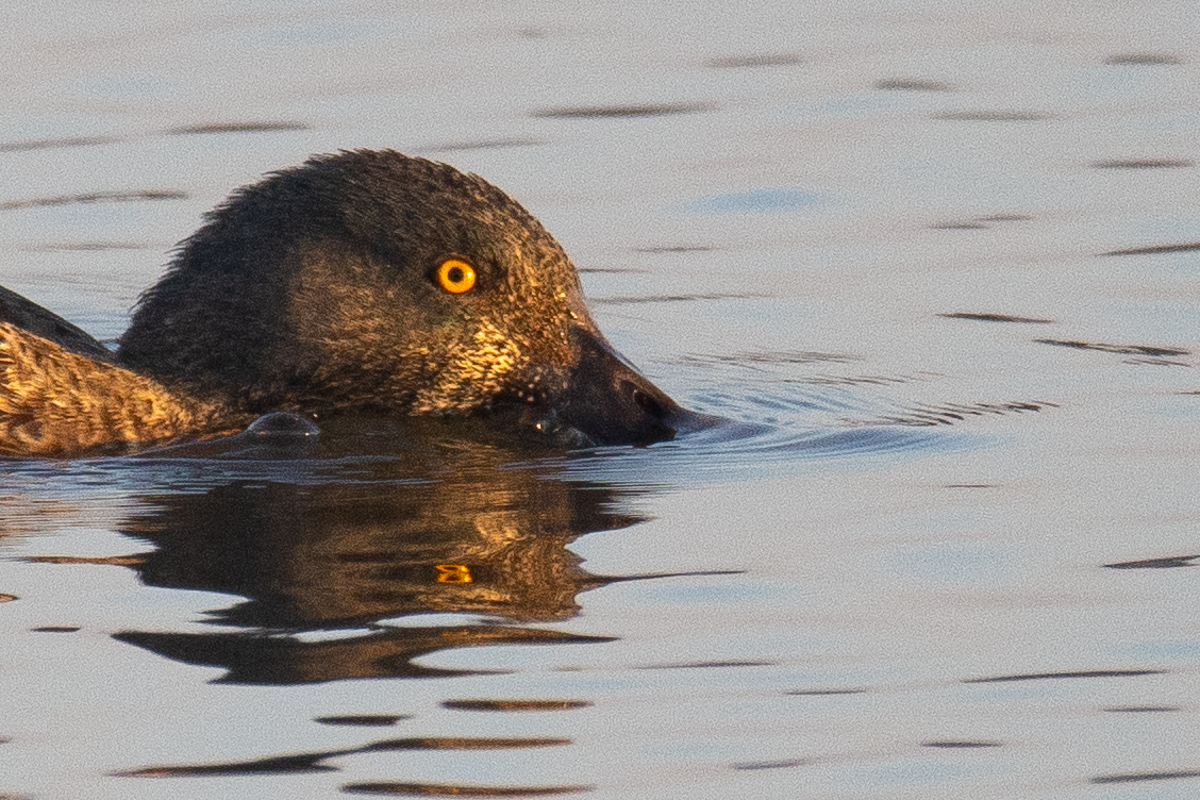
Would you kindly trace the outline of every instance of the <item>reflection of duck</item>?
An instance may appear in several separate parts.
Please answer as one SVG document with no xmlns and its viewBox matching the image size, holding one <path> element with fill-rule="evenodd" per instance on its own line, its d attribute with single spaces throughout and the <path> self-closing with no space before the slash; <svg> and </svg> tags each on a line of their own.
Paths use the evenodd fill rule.
<svg viewBox="0 0 1200 800">
<path fill-rule="evenodd" d="M 587 314 L 575 268 L 558 243 L 525 208 L 484 180 L 442 164 L 389 151 L 361 150 L 317 157 L 234 193 L 179 250 L 165 277 L 143 295 L 110 365 L 100 344 L 51 313 L 9 292 L 0 300 L 0 453 L 54 455 L 127 449 L 134 444 L 238 428 L 257 415 L 284 409 L 322 417 L 360 413 L 466 415 L 509 413 L 516 424 L 564 444 L 648 443 L 671 437 L 686 413 L 615 353 Z"/>
<path fill-rule="evenodd" d="M 147 585 L 235 594 L 246 599 L 210 617 L 237 632 L 122 632 L 118 638 L 179 660 L 225 667 L 233 681 L 287 683 L 358 677 L 436 674 L 438 669 L 412 664 L 412 659 L 429 651 L 492 644 L 585 641 L 593 638 L 496 621 L 545 622 L 565 620 L 577 614 L 576 594 L 614 580 L 587 573 L 566 545 L 587 532 L 628 527 L 641 519 L 612 510 L 621 498 L 613 488 L 551 480 L 533 470 L 498 469 L 514 454 L 482 448 L 456 463 L 442 481 L 395 482 L 395 475 L 410 475 L 409 466 L 389 460 L 368 468 L 363 482 L 306 485 L 248 482 L 216 487 L 202 494 L 173 494 L 146 499 L 161 509 L 148 516 L 137 515 L 124 526 L 128 533 L 157 547 L 132 564 Z M 376 624 L 423 613 L 485 614 L 488 620 L 477 624 L 381 627 Z M 342 629 L 333 637 L 285 634 Z"/>
<path fill-rule="evenodd" d="M 249 600 L 216 616 L 225 623 L 273 629 L 351 627 L 409 613 L 469 611 L 528 621 L 554 621 L 576 614 L 575 593 L 607 581 L 585 573 L 567 545 L 581 534 L 630 526 L 641 519 L 610 509 L 618 499 L 612 489 L 549 480 L 535 471 L 497 468 L 512 452 L 481 450 L 435 481 L 394 483 L 388 476 L 406 473 L 403 461 L 363 467 L 366 482 L 301 485 L 257 481 L 214 487 L 204 493 L 145 498 L 163 510 L 125 525 L 127 532 L 157 545 L 138 570 L 149 585 L 233 593 Z"/>
</svg>

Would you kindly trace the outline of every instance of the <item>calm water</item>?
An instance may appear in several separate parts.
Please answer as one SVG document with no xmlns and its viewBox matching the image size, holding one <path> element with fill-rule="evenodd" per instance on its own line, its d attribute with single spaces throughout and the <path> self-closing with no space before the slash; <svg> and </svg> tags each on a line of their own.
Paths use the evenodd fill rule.
<svg viewBox="0 0 1200 800">
<path fill-rule="evenodd" d="M 1200 436 L 1200 12 L 1194 2 L 1052 3 L 660 5 L 614 2 L 553 12 L 538 4 L 316 2 L 110 6 L 34 3 L 8 13 L 0 126 L 0 281 L 105 338 L 119 335 L 138 292 L 158 277 L 169 251 L 229 189 L 318 151 L 391 145 L 481 173 L 532 208 L 576 258 L 599 324 L 625 354 L 685 405 L 730 419 L 727 425 L 653 448 L 551 453 L 509 451 L 437 425 L 382 442 L 326 436 L 326 448 L 308 459 L 129 459 L 0 463 L 0 798 L 115 798 L 578 793 L 597 798 L 1185 798 L 1200 792 Z"/>
</svg>

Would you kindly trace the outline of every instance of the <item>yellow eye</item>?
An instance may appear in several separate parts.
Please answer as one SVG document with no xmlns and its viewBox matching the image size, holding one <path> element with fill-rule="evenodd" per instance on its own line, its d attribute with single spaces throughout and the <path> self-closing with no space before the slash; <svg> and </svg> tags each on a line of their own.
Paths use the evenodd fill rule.
<svg viewBox="0 0 1200 800">
<path fill-rule="evenodd" d="M 475 285 L 477 278 L 476 272 L 471 265 L 464 261 L 452 258 L 441 263 L 436 272 L 436 281 L 439 287 L 448 292 L 455 294 L 460 294 L 470 291 Z"/>
</svg>

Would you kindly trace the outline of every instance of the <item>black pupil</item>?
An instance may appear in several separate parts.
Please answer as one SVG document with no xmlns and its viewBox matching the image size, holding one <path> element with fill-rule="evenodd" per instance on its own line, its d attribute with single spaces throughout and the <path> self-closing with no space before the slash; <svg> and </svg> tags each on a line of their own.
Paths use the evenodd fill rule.
<svg viewBox="0 0 1200 800">
<path fill-rule="evenodd" d="M 448 282 L 455 284 L 462 282 L 465 278 L 464 271 L 459 267 L 452 267 L 447 273 Z"/>
</svg>

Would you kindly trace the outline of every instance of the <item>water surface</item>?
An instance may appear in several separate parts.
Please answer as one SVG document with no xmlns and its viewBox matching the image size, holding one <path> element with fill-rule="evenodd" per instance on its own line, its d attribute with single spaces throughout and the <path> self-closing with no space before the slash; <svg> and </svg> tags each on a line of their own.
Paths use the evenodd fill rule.
<svg viewBox="0 0 1200 800">
<path fill-rule="evenodd" d="M 695 7 L 400 4 L 328 2 L 63 9 L 38 3 L 10 12 L 0 144 L 0 281 L 105 339 L 120 335 L 137 294 L 158 276 L 171 248 L 232 188 L 317 151 L 390 145 L 479 172 L 530 206 L 578 262 L 596 319 L 618 348 L 682 403 L 730 422 L 663 445 L 560 453 L 508 448 L 435 426 L 382 446 L 337 443 L 301 459 L 135 458 L 0 463 L 0 795 L 44 798 L 428 796 L 443 793 L 520 796 L 842 798 L 1193 797 L 1200 785 L 1200 632 L 1195 624 L 1200 398 L 1200 217 L 1196 191 L 1200 113 L 1200 21 L 1191 2 L 1083 9 L 1076 4 L 783 4 Z"/>
</svg>

